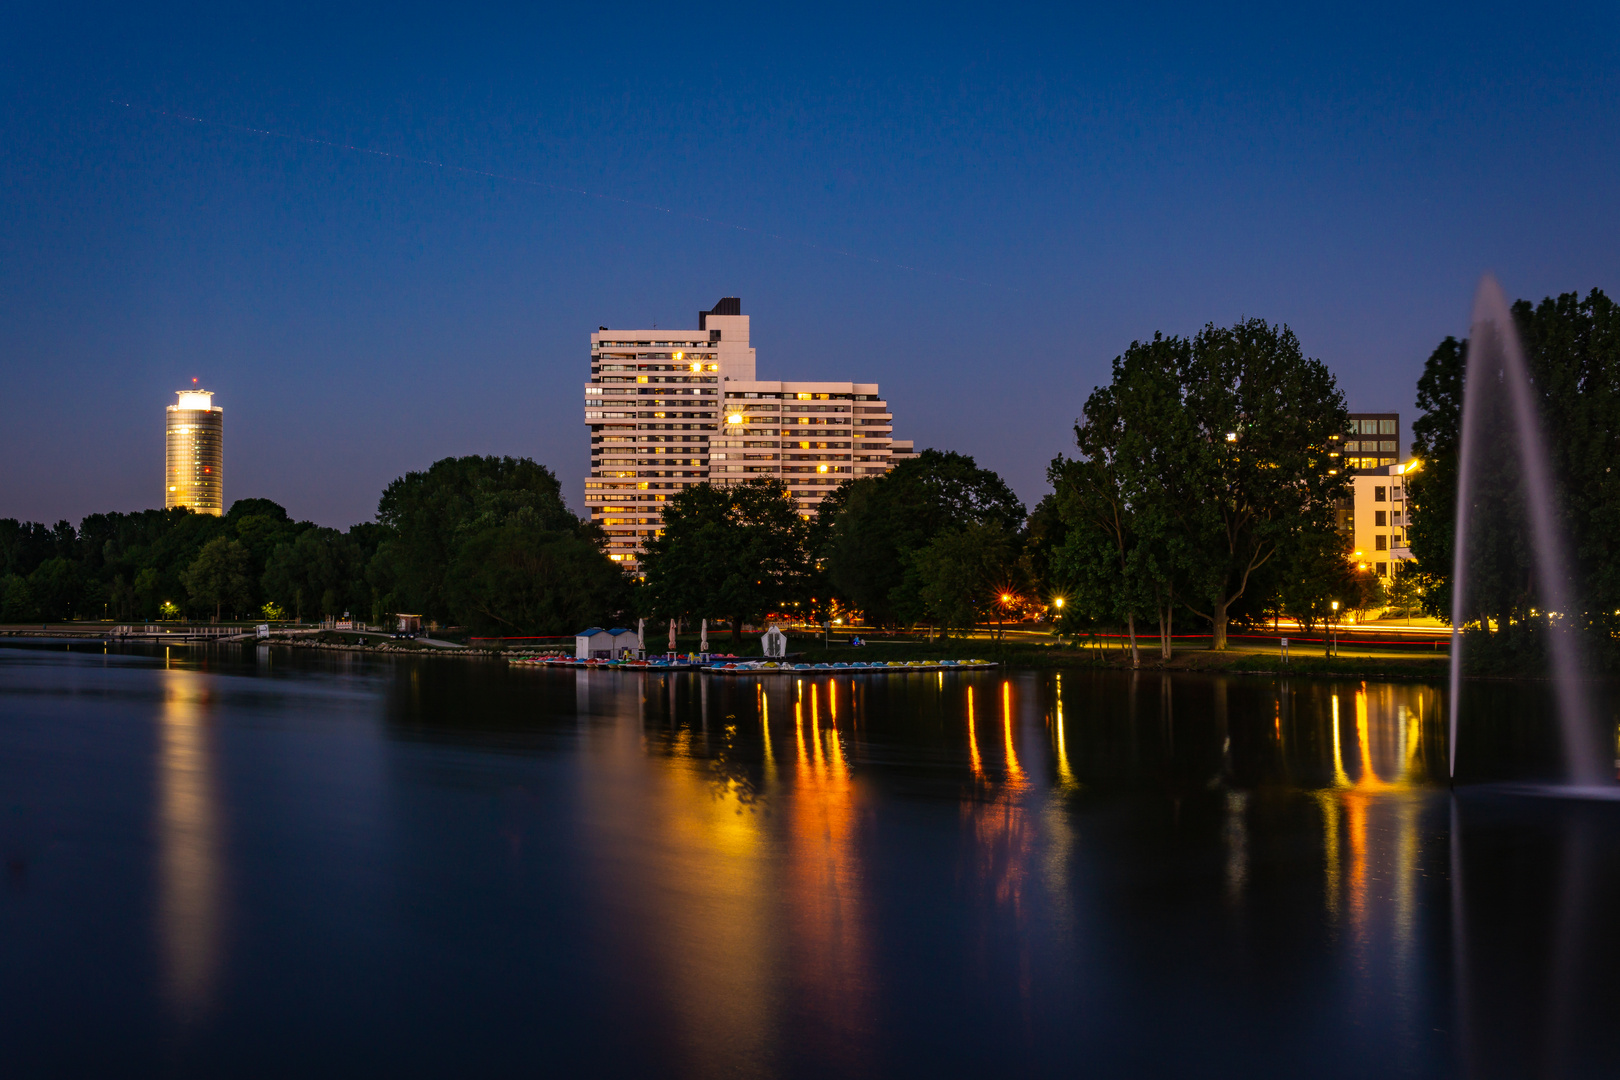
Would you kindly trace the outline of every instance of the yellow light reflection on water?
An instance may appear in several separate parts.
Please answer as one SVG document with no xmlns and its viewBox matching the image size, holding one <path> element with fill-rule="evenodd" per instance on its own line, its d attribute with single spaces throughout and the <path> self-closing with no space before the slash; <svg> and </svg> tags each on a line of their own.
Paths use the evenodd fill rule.
<svg viewBox="0 0 1620 1080">
<path fill-rule="evenodd" d="M 1385 686 L 1370 688 L 1363 682 L 1353 693 L 1354 741 L 1347 746 L 1341 731 L 1340 695 L 1329 698 L 1333 770 L 1331 786 L 1315 795 L 1322 813 L 1325 905 L 1333 921 L 1346 913 L 1352 941 L 1358 949 L 1372 949 L 1380 926 L 1389 927 L 1391 975 L 1403 986 L 1412 986 L 1417 945 L 1420 789 L 1424 782 L 1423 722 L 1428 689 Z M 1381 918 L 1378 909 L 1387 908 L 1388 914 Z"/>
<path fill-rule="evenodd" d="M 1022 781 L 1023 772 L 1019 764 L 1014 743 L 1011 697 L 1011 682 L 1004 679 L 1002 687 L 1003 716 L 1008 778 L 1011 781 Z"/>
<path fill-rule="evenodd" d="M 969 685 L 966 689 L 966 701 L 968 736 L 971 764 L 973 776 L 977 779 L 983 779 L 983 773 L 982 764 L 977 744 L 976 735 L 973 696 L 973 687 Z"/>
<path fill-rule="evenodd" d="M 163 702 L 159 720 L 159 751 L 157 759 L 158 930 L 170 1004 L 182 1021 L 193 1021 L 208 1006 L 222 961 L 225 910 L 221 812 L 207 704 L 206 676 L 170 667 L 163 672 Z"/>
<path fill-rule="evenodd" d="M 1055 715 L 1054 724 L 1056 735 L 1056 764 L 1061 784 L 1066 787 L 1073 787 L 1076 782 L 1068 761 L 1066 750 L 1062 694 L 1062 676 L 1059 672 L 1055 677 Z"/>
</svg>

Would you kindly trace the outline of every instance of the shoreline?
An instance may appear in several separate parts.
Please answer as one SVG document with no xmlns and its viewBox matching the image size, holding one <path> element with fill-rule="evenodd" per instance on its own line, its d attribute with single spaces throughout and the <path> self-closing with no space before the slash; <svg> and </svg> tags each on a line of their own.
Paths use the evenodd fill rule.
<svg viewBox="0 0 1620 1080">
<path fill-rule="evenodd" d="M 872 645 L 862 648 L 803 649 L 800 654 L 806 663 L 925 659 L 990 660 L 1005 669 L 1058 669 L 1170 674 L 1215 674 L 1322 679 L 1362 678 L 1384 680 L 1440 681 L 1449 677 L 1449 657 L 1384 655 L 1368 656 L 1292 656 L 1286 665 L 1276 653 L 1194 650 L 1179 653 L 1168 663 L 1157 655 L 1143 655 L 1139 666 L 1133 667 L 1125 650 L 1005 645 L 993 642 L 935 642 L 924 658 L 913 645 Z M 379 634 L 375 644 L 321 640 L 315 635 L 274 635 L 266 639 L 209 640 L 199 639 L 125 638 L 66 633 L 8 631 L 0 634 L 0 644 L 13 643 L 20 646 L 79 646 L 142 644 L 189 647 L 218 645 L 259 646 L 319 652 L 384 655 L 393 658 L 449 658 L 498 662 L 507 667 L 514 658 L 535 655 L 530 649 L 437 646 L 398 640 Z M 1547 673 L 1464 671 L 1467 681 L 1550 681 Z M 1613 677 L 1603 673 L 1589 673 L 1590 681 L 1607 681 Z M 738 660 L 763 658 L 739 654 Z"/>
</svg>

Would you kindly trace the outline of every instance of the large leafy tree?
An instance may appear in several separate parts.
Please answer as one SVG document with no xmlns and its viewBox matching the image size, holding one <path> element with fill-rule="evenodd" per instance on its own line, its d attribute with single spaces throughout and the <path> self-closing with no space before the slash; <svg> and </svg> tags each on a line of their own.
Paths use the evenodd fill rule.
<svg viewBox="0 0 1620 1080">
<path fill-rule="evenodd" d="M 1085 527 L 1069 544 L 1078 575 L 1092 582 L 1096 599 L 1124 614 L 1152 602 L 1160 613 L 1162 642 L 1168 643 L 1168 611 L 1175 602 L 1210 622 L 1213 649 L 1225 649 L 1230 612 L 1275 558 L 1332 532 L 1334 502 L 1347 486 L 1328 453 L 1330 437 L 1343 431 L 1349 420 L 1344 400 L 1325 364 L 1305 357 L 1291 330 L 1251 318 L 1224 329 L 1209 325 L 1190 340 L 1161 337 L 1133 344 L 1115 363 L 1112 383 L 1088 400 L 1086 415 L 1076 427 L 1082 464 L 1060 471 L 1070 483 L 1071 523 Z"/>
<path fill-rule="evenodd" d="M 411 472 L 389 484 L 380 498 L 377 519 L 389 532 L 377 556 L 388 563 L 377 570 L 394 588 L 394 607 L 445 619 L 452 615 L 446 588 L 446 578 L 466 528 L 499 522 L 527 507 L 543 530 L 579 532 L 581 525 L 562 500 L 560 484 L 550 470 L 527 458 L 469 456 L 439 460 L 423 472 Z"/>
<path fill-rule="evenodd" d="M 1194 338 L 1181 378 L 1187 484 L 1192 498 L 1174 508 L 1173 520 L 1186 540 L 1183 556 L 1189 579 L 1188 609 L 1210 620 L 1213 649 L 1225 649 L 1229 608 L 1244 596 L 1255 573 L 1292 545 L 1324 535 L 1333 523 L 1333 503 L 1347 490 L 1348 482 L 1329 455 L 1330 437 L 1346 429 L 1349 411 L 1331 373 L 1320 360 L 1305 358 L 1293 331 L 1252 318 L 1225 329 L 1209 325 Z"/>
<path fill-rule="evenodd" d="M 849 483 L 836 510 L 829 513 L 823 557 L 830 582 L 847 602 L 862 610 L 870 621 L 881 623 L 918 618 L 926 613 L 913 583 L 908 585 L 906 556 L 924 548 L 940 533 L 977 524 L 1000 524 L 1009 534 L 1017 534 L 1026 519 L 1024 507 L 1003 480 L 993 471 L 978 467 L 971 456 L 925 449 L 917 458 L 900 463 L 885 475 Z"/>
<path fill-rule="evenodd" d="M 1162 657 L 1169 659 L 1174 610 L 1182 582 L 1186 538 L 1171 526 L 1181 500 L 1189 497 L 1183 466 L 1190 434 L 1181 412 L 1178 373 L 1185 367 L 1191 343 L 1157 334 L 1150 342 L 1135 342 L 1114 362 L 1112 381 L 1089 396 L 1075 428 L 1077 459 L 1056 458 L 1047 471 L 1069 533 L 1056 559 L 1073 585 L 1076 614 L 1120 620 L 1126 627 L 1133 663 L 1139 661 L 1136 615 L 1151 611 L 1158 619 Z"/>
<path fill-rule="evenodd" d="M 734 641 L 740 641 L 743 622 L 795 602 L 804 603 L 812 577 L 809 523 L 798 513 L 786 487 L 776 479 L 759 479 L 732 486 L 694 484 L 664 504 L 662 533 L 648 541 L 641 562 L 645 582 L 646 604 L 654 614 L 730 621 Z"/>
<path fill-rule="evenodd" d="M 971 629 L 982 616 L 1001 612 L 1000 595 L 1017 587 L 1020 569 L 1016 561 L 1016 537 L 1000 522 L 975 522 L 939 533 L 926 546 L 908 555 L 908 574 L 924 611 L 946 635 L 953 629 Z"/>
<path fill-rule="evenodd" d="M 1614 629 L 1620 602 L 1620 306 L 1597 289 L 1583 297 L 1575 293 L 1513 304 L 1512 313 L 1524 350 L 1553 474 L 1555 500 L 1574 563 L 1576 594 L 1589 624 L 1603 636 Z M 1444 619 L 1451 617 L 1461 419 L 1469 342 L 1446 338 L 1431 354 L 1418 385 L 1417 406 L 1422 414 L 1412 425 L 1419 470 L 1408 477 L 1409 541 L 1418 566 L 1425 610 Z M 1469 551 L 1470 609 L 1465 620 L 1499 628 L 1527 619 L 1536 607 L 1536 559 L 1518 475 L 1519 457 L 1509 436 L 1510 420 L 1486 418 L 1479 470 L 1492 481 L 1478 486 Z"/>
<path fill-rule="evenodd" d="M 366 599 L 365 580 L 365 550 L 338 530 L 319 527 L 309 527 L 300 532 L 289 542 L 278 545 L 268 559 L 262 580 L 265 597 L 302 619 L 306 613 L 333 617 L 344 611 L 362 610 L 362 601 Z"/>
<path fill-rule="evenodd" d="M 446 578 L 446 597 L 457 618 L 478 633 L 567 635 L 589 625 L 609 623 L 629 608 L 629 582 L 619 568 L 605 556 L 597 544 L 572 530 L 548 528 L 531 508 L 524 507 L 503 519 L 478 523 L 465 530 Z"/>
<path fill-rule="evenodd" d="M 214 607 L 216 622 L 227 605 L 237 611 L 246 607 L 252 599 L 248 552 L 239 541 L 220 536 L 206 543 L 182 576 L 191 598 L 197 604 Z"/>
</svg>

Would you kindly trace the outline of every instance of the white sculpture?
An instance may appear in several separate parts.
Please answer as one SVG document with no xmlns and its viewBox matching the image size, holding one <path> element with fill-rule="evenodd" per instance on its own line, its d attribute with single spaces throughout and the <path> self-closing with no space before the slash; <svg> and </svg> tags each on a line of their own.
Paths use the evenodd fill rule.
<svg viewBox="0 0 1620 1080">
<path fill-rule="evenodd" d="M 761 638 L 763 654 L 766 658 L 779 659 L 786 657 L 787 637 L 774 623 Z"/>
</svg>

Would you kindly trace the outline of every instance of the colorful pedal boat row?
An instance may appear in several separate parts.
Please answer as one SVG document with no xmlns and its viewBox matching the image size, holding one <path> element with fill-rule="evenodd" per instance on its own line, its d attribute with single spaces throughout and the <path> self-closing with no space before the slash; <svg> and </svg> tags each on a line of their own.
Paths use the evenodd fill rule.
<svg viewBox="0 0 1620 1080">
<path fill-rule="evenodd" d="M 674 670 L 695 670 L 706 666 L 698 663 L 686 661 L 639 660 L 590 659 L 584 660 L 568 657 L 540 657 L 513 657 L 508 663 L 523 665 L 578 668 L 669 671 Z"/>
<path fill-rule="evenodd" d="M 703 670 L 719 674 L 775 674 L 880 672 L 885 673 L 948 671 L 988 669 L 997 666 L 994 662 L 982 660 L 929 660 L 925 661 L 910 661 L 798 664 L 769 661 L 729 662 L 722 664 L 712 664 Z"/>
</svg>

